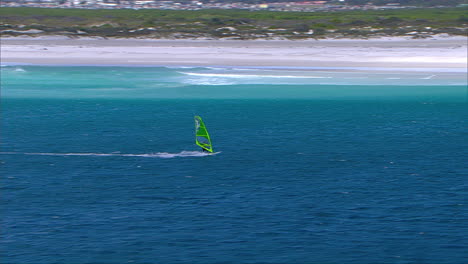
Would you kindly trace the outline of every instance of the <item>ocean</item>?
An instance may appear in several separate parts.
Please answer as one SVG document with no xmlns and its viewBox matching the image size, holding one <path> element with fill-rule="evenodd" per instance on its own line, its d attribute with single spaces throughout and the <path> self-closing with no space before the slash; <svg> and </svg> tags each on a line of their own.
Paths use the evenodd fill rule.
<svg viewBox="0 0 468 264">
<path fill-rule="evenodd" d="M 1 197 L 1 225 L 0 258 L 2 263 L 168 263 L 341 263 L 410 263 L 459 264 L 468 262 L 466 211 L 468 160 L 466 72 L 435 70 L 335 69 L 196 67 L 26 66 L 10 65 L 1 67 L 0 193 Z M 211 155 L 202 152 L 194 143 L 194 114 L 202 117 L 210 133 L 215 153 Z"/>
</svg>

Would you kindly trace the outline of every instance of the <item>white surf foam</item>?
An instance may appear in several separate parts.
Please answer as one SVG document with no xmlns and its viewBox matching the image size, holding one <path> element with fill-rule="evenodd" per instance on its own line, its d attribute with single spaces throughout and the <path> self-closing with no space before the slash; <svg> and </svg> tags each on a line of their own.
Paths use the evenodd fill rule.
<svg viewBox="0 0 468 264">
<path fill-rule="evenodd" d="M 25 72 L 27 71 L 22 68 L 15 68 L 15 70 L 13 71 L 18 72 Z"/>
<path fill-rule="evenodd" d="M 186 83 L 194 85 L 235 85 L 236 83 L 236 82 L 225 80 L 227 79 L 215 78 L 208 78 L 204 77 L 204 78 L 193 79 L 189 79 L 185 80 L 185 84 Z"/>
<path fill-rule="evenodd" d="M 160 158 L 165 158 L 188 157 L 200 157 L 217 155 L 222 152 L 209 153 L 200 151 L 181 151 L 183 152 L 175 153 L 162 152 L 150 153 L 136 154 L 126 153 L 128 154 L 122 153 L 50 153 L 46 152 L 42 153 L 15 152 L 0 152 L 0 154 L 13 155 L 29 155 L 52 156 L 99 156 L 104 157 L 109 156 L 132 157 L 137 157 Z"/>
<path fill-rule="evenodd" d="M 322 79 L 327 78 L 325 79 L 331 78 L 333 77 L 321 76 L 310 76 L 288 75 L 278 75 L 256 74 L 241 74 L 219 73 L 202 73 L 184 72 L 180 72 L 180 73 L 192 76 L 207 77 L 229 78 L 289 78 L 310 79 Z"/>
<path fill-rule="evenodd" d="M 431 75 L 423 78 L 419 78 L 422 79 L 428 80 L 433 79 L 431 78 L 438 76 L 436 75 Z"/>
</svg>

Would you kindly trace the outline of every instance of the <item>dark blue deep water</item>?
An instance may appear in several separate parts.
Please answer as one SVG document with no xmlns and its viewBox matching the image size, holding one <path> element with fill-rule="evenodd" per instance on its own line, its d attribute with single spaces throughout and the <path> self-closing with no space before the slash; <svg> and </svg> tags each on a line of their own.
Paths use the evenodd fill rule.
<svg viewBox="0 0 468 264">
<path fill-rule="evenodd" d="M 1 132 L 1 228 L 0 263 L 205 263 L 409 263 L 460 264 L 468 262 L 466 211 L 468 158 L 466 86 L 444 83 L 403 86 L 398 83 L 385 84 L 385 77 L 373 76 L 384 84 L 357 83 L 352 85 L 320 83 L 320 78 L 295 78 L 289 73 L 280 78 L 260 76 L 229 76 L 209 73 L 210 69 L 64 67 L 2 67 Z M 203 155 L 194 144 L 193 118 L 196 114 L 202 116 L 210 132 L 217 155 Z M 190 75 L 179 71 L 193 71 Z"/>
</svg>

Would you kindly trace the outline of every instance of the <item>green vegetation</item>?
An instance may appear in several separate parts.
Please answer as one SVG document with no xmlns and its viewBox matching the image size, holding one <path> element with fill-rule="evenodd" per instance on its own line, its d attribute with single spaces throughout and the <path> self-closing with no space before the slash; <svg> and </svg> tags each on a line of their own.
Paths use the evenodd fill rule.
<svg viewBox="0 0 468 264">
<path fill-rule="evenodd" d="M 465 4 L 468 2 L 465 0 L 442 0 L 444 1 L 438 0 L 346 0 L 346 3 L 352 5 L 364 5 L 369 3 L 377 5 L 385 5 L 391 3 L 397 3 L 401 5 L 408 6 L 456 6 L 461 4 Z M 337 0 L 333 0 L 333 2 L 338 2 Z"/>
<path fill-rule="evenodd" d="M 422 37 L 433 34 L 444 33 L 459 35 L 465 35 L 468 24 L 467 8 L 410 9 L 367 11 L 313 12 L 282 12 L 231 10 L 201 10 L 197 11 L 153 10 L 140 10 L 118 9 L 112 10 L 24 8 L 0 8 L 0 14 L 1 20 L 0 29 L 3 35 L 54 35 L 118 37 L 175 38 L 193 38 L 200 37 L 246 39 L 283 37 L 292 39 L 316 37 L 360 37 L 410 35 L 417 37 Z"/>
</svg>

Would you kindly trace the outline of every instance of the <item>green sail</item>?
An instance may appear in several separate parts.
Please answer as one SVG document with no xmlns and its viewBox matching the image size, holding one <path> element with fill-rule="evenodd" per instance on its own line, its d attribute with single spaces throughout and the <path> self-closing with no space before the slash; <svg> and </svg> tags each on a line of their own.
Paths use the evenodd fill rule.
<svg viewBox="0 0 468 264">
<path fill-rule="evenodd" d="M 213 150 L 211 140 L 205 125 L 200 116 L 195 116 L 195 139 L 196 145 L 200 146 L 203 149 L 213 154 Z"/>
</svg>

